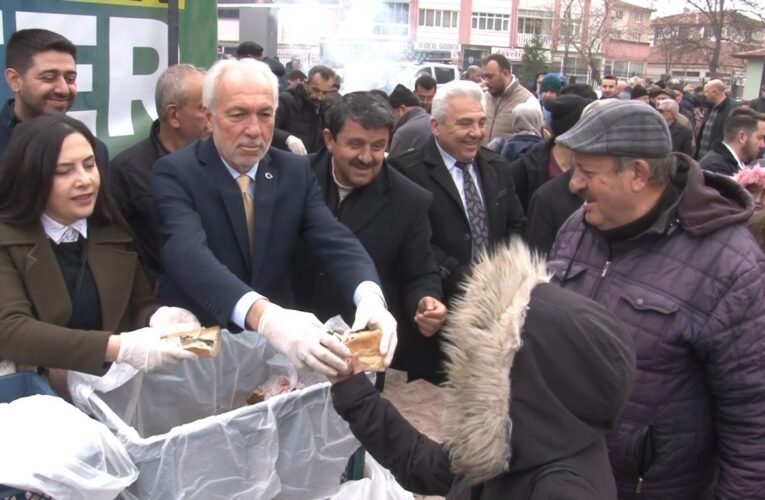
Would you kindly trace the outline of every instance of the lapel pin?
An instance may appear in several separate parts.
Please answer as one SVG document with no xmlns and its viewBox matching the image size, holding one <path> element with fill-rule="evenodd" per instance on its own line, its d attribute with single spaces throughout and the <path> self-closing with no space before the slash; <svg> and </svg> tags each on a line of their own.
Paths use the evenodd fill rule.
<svg viewBox="0 0 765 500">
<path fill-rule="evenodd" d="M 266 172 L 265 174 L 265 178 L 269 180 L 271 180 L 273 178 L 273 174 L 269 172 Z"/>
</svg>

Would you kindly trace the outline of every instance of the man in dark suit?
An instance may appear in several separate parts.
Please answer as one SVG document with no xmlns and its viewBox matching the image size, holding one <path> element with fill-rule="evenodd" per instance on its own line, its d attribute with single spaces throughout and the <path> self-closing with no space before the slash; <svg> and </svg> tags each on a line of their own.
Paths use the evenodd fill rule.
<svg viewBox="0 0 765 500">
<path fill-rule="evenodd" d="M 314 315 L 278 306 L 275 302 L 291 307 L 294 301 L 290 279 L 289 258 L 299 238 L 305 241 L 327 269 L 346 298 L 357 305 L 354 327 L 379 327 L 384 335 L 379 349 L 389 363 L 396 345 L 396 321 L 387 311 L 374 264 L 351 232 L 336 220 L 323 201 L 308 159 L 271 148 L 279 83 L 266 64 L 247 58 L 219 61 L 205 75 L 203 98 L 212 130 L 211 137 L 158 160 L 154 168 L 153 186 L 162 242 L 161 256 L 165 270 L 159 281 L 158 297 L 168 304 L 182 304 L 195 313 L 203 324 L 214 322 L 229 327 L 258 331 L 298 366 L 306 366 L 328 375 L 347 371 L 348 348 L 326 332 Z"/>
<path fill-rule="evenodd" d="M 394 122 L 393 111 L 382 98 L 367 92 L 355 92 L 339 98 L 327 112 L 327 127 L 323 132 L 326 148 L 312 157 L 312 166 L 329 207 L 338 219 L 352 230 L 369 254 L 376 266 L 387 302 L 399 325 L 400 341 L 393 366 L 411 372 L 418 372 L 419 345 L 425 343 L 439 330 L 446 316 L 446 308 L 441 301 L 441 281 L 430 245 L 431 231 L 428 216 L 432 195 L 386 165 L 384 154 Z M 337 314 L 352 318 L 353 304 L 340 295 L 323 267 L 308 257 L 305 246 L 297 255 L 298 266 L 304 266 L 304 272 L 295 272 L 297 303 L 324 320 Z"/>
<path fill-rule="evenodd" d="M 395 167 L 412 180 L 433 194 L 433 202 L 430 209 L 430 221 L 433 232 L 432 243 L 434 254 L 442 276 L 445 298 L 453 295 L 473 260 L 482 249 L 490 250 L 492 246 L 507 239 L 513 234 L 523 234 L 525 219 L 506 162 L 498 155 L 480 145 L 486 133 L 483 94 L 475 82 L 459 80 L 440 87 L 434 99 L 432 127 L 434 137 L 422 148 L 388 159 L 389 164 Z M 476 232 L 465 206 L 465 171 L 456 163 L 467 164 L 472 183 L 476 187 L 488 226 L 487 235 L 477 235 L 486 241 L 481 245 L 475 245 Z"/>
<path fill-rule="evenodd" d="M 732 176 L 757 159 L 765 146 L 765 115 L 759 113 L 748 107 L 738 107 L 732 111 L 726 119 L 724 125 L 724 140 L 713 145 L 712 149 L 699 160 L 699 164 L 706 170 L 725 175 Z"/>
<path fill-rule="evenodd" d="M 422 148 L 410 151 L 387 161 L 409 178 L 432 193 L 433 199 L 429 214 L 432 231 L 431 245 L 441 274 L 445 300 L 453 296 L 469 271 L 471 263 L 484 251 L 488 251 L 514 234 L 523 235 L 525 219 L 507 164 L 500 156 L 480 146 L 486 134 L 486 116 L 483 93 L 477 83 L 459 79 L 439 87 L 433 100 L 431 125 L 434 137 Z M 428 379 L 437 382 L 441 380 L 440 369 L 441 352 L 435 343 L 430 352 L 421 354 L 422 364 L 428 366 L 431 373 Z"/>
</svg>

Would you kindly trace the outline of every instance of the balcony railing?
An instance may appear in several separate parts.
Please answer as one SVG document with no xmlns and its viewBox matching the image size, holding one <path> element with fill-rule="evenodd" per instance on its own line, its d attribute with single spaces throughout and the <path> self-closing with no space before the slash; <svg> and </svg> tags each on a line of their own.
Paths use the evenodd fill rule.
<svg viewBox="0 0 765 500">
<path fill-rule="evenodd" d="M 533 42 L 531 41 L 537 36 L 541 39 L 545 48 L 551 48 L 551 36 L 543 34 L 542 35 L 538 35 L 523 33 L 517 33 L 517 46 L 522 47 Z"/>
</svg>

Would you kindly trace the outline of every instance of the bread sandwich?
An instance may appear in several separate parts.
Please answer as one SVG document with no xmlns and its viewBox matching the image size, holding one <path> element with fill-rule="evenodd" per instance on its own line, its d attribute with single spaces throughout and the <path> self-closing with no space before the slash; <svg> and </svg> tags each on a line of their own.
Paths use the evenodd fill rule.
<svg viewBox="0 0 765 500">
<path fill-rule="evenodd" d="M 380 343 L 382 338 L 382 334 L 380 330 L 369 331 L 365 330 L 363 331 L 353 331 L 334 335 L 350 349 L 352 355 L 356 355 L 364 371 L 371 371 L 380 372 L 385 371 L 384 357 L 380 353 Z"/>
<path fill-rule="evenodd" d="M 220 348 L 220 326 L 204 327 L 186 332 L 172 334 L 167 336 L 168 339 L 179 339 L 181 348 L 193 352 L 201 357 L 212 357 L 216 356 Z"/>
</svg>

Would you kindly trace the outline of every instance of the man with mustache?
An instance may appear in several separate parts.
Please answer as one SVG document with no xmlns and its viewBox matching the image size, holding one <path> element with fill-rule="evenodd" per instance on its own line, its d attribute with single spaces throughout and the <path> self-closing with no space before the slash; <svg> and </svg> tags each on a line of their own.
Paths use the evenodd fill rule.
<svg viewBox="0 0 765 500">
<path fill-rule="evenodd" d="M 560 286 L 594 299 L 619 318 L 629 331 L 636 347 L 637 367 L 633 389 L 617 423 L 608 438 L 609 455 L 621 500 L 660 499 L 664 500 L 765 498 L 765 456 L 762 445 L 765 434 L 765 283 L 765 257 L 745 226 L 753 210 L 753 200 L 732 178 L 704 171 L 689 156 L 672 153 L 671 138 L 666 121 L 655 109 L 635 101 L 620 101 L 597 107 L 555 142 L 573 152 L 573 172 L 569 185 L 585 202 L 561 227 L 549 255 L 548 265 Z"/>
<path fill-rule="evenodd" d="M 438 87 L 433 101 L 431 125 L 433 136 L 423 147 L 409 151 L 387 161 L 410 179 L 432 193 L 433 201 L 429 213 L 432 232 L 431 244 L 440 271 L 445 300 L 454 296 L 468 273 L 472 262 L 480 256 L 481 252 L 488 251 L 514 234 L 522 235 L 525 227 L 525 219 L 507 163 L 497 154 L 481 146 L 486 134 L 487 119 L 484 94 L 479 85 L 471 81 L 457 80 Z M 421 356 L 419 366 L 423 377 L 434 382 L 442 381 L 440 345 L 436 334 L 435 340 Z"/>
<path fill-rule="evenodd" d="M 440 278 L 430 245 L 431 231 L 428 216 L 432 195 L 386 164 L 385 152 L 394 122 L 393 110 L 383 98 L 368 92 L 354 92 L 338 99 L 327 111 L 327 127 L 322 131 L 326 148 L 312 156 L 311 161 L 324 197 L 332 213 L 355 234 L 374 262 L 381 280 L 386 300 L 398 323 L 401 340 L 393 366 L 404 371 L 416 370 L 420 345 L 432 342 L 431 338 L 440 328 L 446 316 L 446 307 L 440 301 L 442 295 Z M 303 266 L 305 271 L 294 272 L 296 293 L 299 305 L 314 313 L 323 321 L 341 313 L 350 324 L 354 305 L 343 299 L 322 266 L 313 261 L 304 246 L 298 254 L 296 266 Z"/>
<path fill-rule="evenodd" d="M 206 73 L 203 85 L 203 97 L 212 136 L 159 159 L 153 169 L 153 188 L 162 243 L 161 254 L 164 267 L 158 286 L 158 297 L 167 304 L 185 304 L 205 325 L 216 324 L 235 330 L 257 331 L 300 368 L 304 366 L 330 376 L 349 370 L 345 359 L 351 355 L 347 348 L 327 332 L 315 316 L 295 309 L 289 259 L 299 240 L 303 240 L 331 276 L 346 300 L 356 306 L 353 328 L 378 327 L 383 333 L 380 350 L 389 365 L 396 345 L 396 321 L 388 311 L 373 262 L 349 229 L 335 219 L 323 200 L 308 159 L 271 147 L 278 101 L 278 81 L 266 64 L 249 58 L 219 61 Z"/>
<path fill-rule="evenodd" d="M 42 115 L 66 113 L 73 105 L 77 93 L 76 78 L 76 46 L 66 38 L 54 32 L 43 29 L 27 29 L 14 32 L 7 43 L 5 51 L 5 67 L 4 76 L 15 97 L 8 100 L 0 112 L 0 157 L 4 151 L 17 124 L 23 121 Z M 96 138 L 96 161 L 105 177 L 109 170 L 109 154 L 105 144 Z"/>
</svg>

